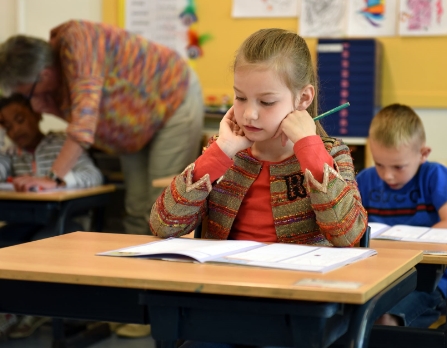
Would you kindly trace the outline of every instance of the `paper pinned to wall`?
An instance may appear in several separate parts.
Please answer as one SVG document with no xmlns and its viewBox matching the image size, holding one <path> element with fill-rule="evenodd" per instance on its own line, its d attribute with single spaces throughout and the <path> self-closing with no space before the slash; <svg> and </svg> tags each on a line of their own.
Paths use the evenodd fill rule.
<svg viewBox="0 0 447 348">
<path fill-rule="evenodd" d="M 301 12 L 299 24 L 299 34 L 304 37 L 342 37 L 346 35 L 347 29 L 347 16 L 348 2 L 345 0 L 302 0 L 301 8 Z"/>
<path fill-rule="evenodd" d="M 125 12 L 125 26 L 128 31 L 138 34 L 152 41 L 162 44 L 175 50 L 180 53 L 183 57 L 187 57 L 188 35 L 188 25 L 185 25 L 180 13 L 188 6 L 188 0 L 165 0 L 161 1 L 145 0 L 127 0 Z"/>
<path fill-rule="evenodd" d="M 398 7 L 397 0 L 352 0 L 349 2 L 348 17 L 348 36 L 352 37 L 379 36 L 393 36 L 397 34 L 397 15 Z"/>
<path fill-rule="evenodd" d="M 447 0 L 400 0 L 399 19 L 399 34 L 403 36 L 418 36 L 441 35 L 447 35 Z"/>
<path fill-rule="evenodd" d="M 236 18 L 252 18 L 275 17 L 298 17 L 301 0 L 233 0 L 232 11 L 232 16 Z"/>
</svg>

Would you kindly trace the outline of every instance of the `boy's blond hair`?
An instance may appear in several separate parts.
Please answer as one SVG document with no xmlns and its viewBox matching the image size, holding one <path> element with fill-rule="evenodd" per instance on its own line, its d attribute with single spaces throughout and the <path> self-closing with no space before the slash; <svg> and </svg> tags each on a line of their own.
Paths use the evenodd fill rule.
<svg viewBox="0 0 447 348">
<path fill-rule="evenodd" d="M 400 104 L 392 104 L 382 109 L 376 114 L 371 123 L 369 130 L 369 137 L 383 146 L 387 148 L 397 148 L 403 145 L 407 145 L 422 146 L 426 140 L 425 131 L 421 120 L 412 108 L 408 106 Z"/>
</svg>

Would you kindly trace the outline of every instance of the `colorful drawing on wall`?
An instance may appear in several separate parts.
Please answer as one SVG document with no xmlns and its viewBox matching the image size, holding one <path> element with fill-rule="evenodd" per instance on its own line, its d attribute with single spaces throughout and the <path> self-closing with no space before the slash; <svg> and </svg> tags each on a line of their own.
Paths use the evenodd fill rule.
<svg viewBox="0 0 447 348">
<path fill-rule="evenodd" d="M 348 2 L 344 0 L 302 0 L 299 32 L 302 37 L 341 37 L 346 35 L 347 27 L 347 15 Z"/>
<path fill-rule="evenodd" d="M 203 55 L 202 45 L 207 41 L 211 39 L 211 35 L 206 33 L 206 34 L 199 35 L 195 24 L 198 20 L 196 9 L 195 0 L 188 0 L 187 6 L 182 10 L 179 16 L 184 26 L 188 28 L 187 34 L 188 40 L 186 47 L 187 57 L 190 59 L 195 60 Z"/>
<path fill-rule="evenodd" d="M 125 11 L 125 29 L 143 36 L 152 41 L 157 42 L 176 50 L 185 58 L 196 59 L 203 55 L 202 45 L 212 37 L 208 34 L 203 34 L 199 35 L 196 28 L 198 19 L 195 2 L 194 0 L 165 0 L 161 1 L 145 0 L 127 0 Z"/>
<path fill-rule="evenodd" d="M 191 28 L 188 31 L 188 37 L 189 39 L 187 47 L 187 54 L 189 59 L 196 59 L 202 56 L 203 52 L 202 47 L 204 43 L 212 38 L 210 34 L 207 34 L 199 35 L 196 30 L 195 30 Z"/>
<path fill-rule="evenodd" d="M 188 7 L 188 0 L 165 0 L 161 1 L 145 0 L 125 0 L 125 28 L 130 31 L 143 36 L 152 41 L 160 43 L 177 51 L 184 57 L 187 58 L 188 28 L 183 23 L 183 19 L 178 15 Z"/>
<path fill-rule="evenodd" d="M 399 12 L 399 34 L 403 36 L 418 36 L 441 35 L 447 35 L 447 0 L 401 0 Z"/>
<path fill-rule="evenodd" d="M 271 17 L 297 17 L 298 13 L 299 1 L 295 0 L 233 0 L 232 9 L 232 16 L 236 18 Z"/>
<path fill-rule="evenodd" d="M 181 19 L 183 24 L 188 27 L 197 22 L 198 18 L 197 19 L 196 8 L 194 0 L 188 0 L 188 4 L 180 14 L 179 16 Z"/>
<path fill-rule="evenodd" d="M 397 0 L 349 0 L 348 19 L 348 36 L 352 37 L 377 36 L 392 36 L 396 34 L 397 30 Z"/>
</svg>

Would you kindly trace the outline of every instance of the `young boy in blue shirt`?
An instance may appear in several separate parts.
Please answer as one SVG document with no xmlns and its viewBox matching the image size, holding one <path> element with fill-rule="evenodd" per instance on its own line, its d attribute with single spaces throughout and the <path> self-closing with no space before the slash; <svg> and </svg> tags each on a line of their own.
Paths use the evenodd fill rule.
<svg viewBox="0 0 447 348">
<path fill-rule="evenodd" d="M 357 177 L 357 181 L 363 204 L 368 213 L 368 221 L 384 223 L 390 225 L 403 224 L 417 226 L 425 226 L 437 228 L 447 228 L 447 168 L 441 164 L 428 162 L 427 158 L 431 150 L 425 143 L 425 133 L 423 125 L 417 114 L 408 106 L 397 104 L 392 104 L 379 111 L 372 121 L 369 131 L 369 143 L 375 167 L 368 168 L 360 172 Z M 403 299 L 386 314 L 379 319 L 377 324 L 419 327 L 427 327 L 438 319 L 445 304 L 445 300 L 447 289 L 447 272 L 445 272 L 435 291 L 431 293 L 420 291 L 415 291 Z"/>
</svg>

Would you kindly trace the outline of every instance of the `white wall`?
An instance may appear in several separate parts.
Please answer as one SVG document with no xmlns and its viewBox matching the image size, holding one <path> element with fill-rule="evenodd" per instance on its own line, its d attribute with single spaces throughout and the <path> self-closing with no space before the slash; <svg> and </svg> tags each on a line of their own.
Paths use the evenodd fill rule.
<svg viewBox="0 0 447 348">
<path fill-rule="evenodd" d="M 435 161 L 440 162 L 447 165 L 447 150 L 445 145 L 445 141 L 447 125 L 447 109 L 415 109 L 415 110 L 421 118 L 426 132 L 427 141 L 427 145 L 431 147 L 432 151 L 429 157 L 429 161 Z"/>
<path fill-rule="evenodd" d="M 50 30 L 54 27 L 70 19 L 83 19 L 99 22 L 102 18 L 102 0 L 0 0 L 0 41 L 3 41 L 12 35 L 19 34 L 25 34 L 48 39 Z M 66 122 L 51 115 L 45 115 L 40 127 L 45 132 L 52 130 L 64 130 L 66 127 Z"/>
</svg>

